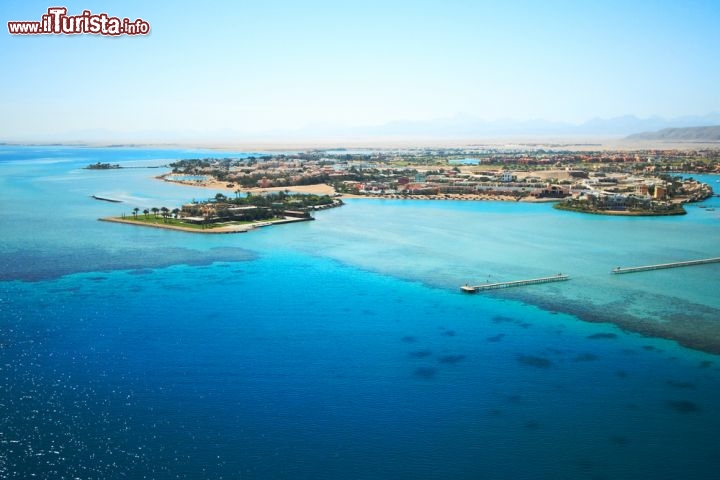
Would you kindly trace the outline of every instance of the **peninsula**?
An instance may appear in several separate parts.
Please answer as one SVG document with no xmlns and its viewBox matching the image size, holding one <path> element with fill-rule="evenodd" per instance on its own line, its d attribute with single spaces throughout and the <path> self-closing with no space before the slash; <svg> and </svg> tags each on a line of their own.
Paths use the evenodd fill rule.
<svg viewBox="0 0 720 480">
<path fill-rule="evenodd" d="M 171 210 L 166 207 L 155 207 L 141 211 L 139 207 L 135 207 L 129 216 L 124 214 L 119 217 L 108 217 L 99 219 L 105 221 L 198 233 L 218 234 L 227 233 L 239 233 L 266 226 L 313 220 L 312 211 L 342 206 L 342 200 L 324 195 L 290 195 L 287 191 L 268 194 L 239 196 L 239 192 L 233 199 L 220 193 L 204 202 L 194 201 Z"/>
<path fill-rule="evenodd" d="M 276 190 L 321 191 L 329 195 L 403 199 L 443 199 L 558 202 L 557 208 L 585 213 L 627 215 L 674 215 L 686 213 L 681 204 L 703 200 L 713 194 L 711 187 L 677 174 L 691 172 L 720 172 L 720 153 L 716 150 L 681 151 L 659 150 L 627 152 L 600 151 L 594 152 L 531 148 L 469 148 L 436 150 L 424 149 L 396 150 L 321 150 L 291 154 L 264 155 L 241 158 L 213 158 L 182 160 L 170 164 L 172 171 L 157 178 L 166 181 L 239 193 L 244 191 L 254 193 Z"/>
</svg>

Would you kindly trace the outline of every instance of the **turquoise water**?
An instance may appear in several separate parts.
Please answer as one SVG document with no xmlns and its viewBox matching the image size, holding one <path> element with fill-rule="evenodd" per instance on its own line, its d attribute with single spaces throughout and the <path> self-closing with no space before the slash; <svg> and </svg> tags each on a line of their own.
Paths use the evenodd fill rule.
<svg viewBox="0 0 720 480">
<path fill-rule="evenodd" d="M 451 165 L 477 165 L 481 163 L 481 160 L 476 158 L 467 158 L 463 159 L 451 159 L 447 161 Z"/>
<path fill-rule="evenodd" d="M 718 213 L 691 206 L 687 216 L 649 219 L 584 216 L 533 204 L 372 200 L 350 200 L 344 207 L 316 213 L 316 222 L 262 229 L 245 234 L 209 236 L 97 222 L 98 217 L 214 196 L 216 192 L 154 180 L 165 169 L 82 170 L 85 165 L 99 161 L 145 167 L 199 155 L 191 151 L 0 147 L 0 405 L 0 478 L 260 478 L 494 478 L 501 479 L 560 478 L 715 478 L 720 462 L 719 357 L 629 331 L 632 322 L 682 324 L 690 319 L 707 334 L 718 320 L 717 265 L 622 276 L 608 274 L 613 267 L 718 255 Z M 486 295 L 462 296 L 457 287 L 466 282 L 525 278 L 559 272 L 569 273 L 573 280 Z M 93 194 L 126 200 L 118 205 L 90 199 Z M 618 328 L 610 320 L 631 322 Z"/>
</svg>

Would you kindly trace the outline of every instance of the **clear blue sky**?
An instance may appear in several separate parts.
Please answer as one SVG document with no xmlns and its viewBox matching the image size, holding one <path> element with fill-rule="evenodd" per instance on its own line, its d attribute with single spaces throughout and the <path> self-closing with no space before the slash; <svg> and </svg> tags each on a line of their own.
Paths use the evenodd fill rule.
<svg viewBox="0 0 720 480">
<path fill-rule="evenodd" d="M 717 0 L 653 1 L 461 1 L 457 0 L 263 1 L 69 1 L 3 0 L 0 5 L 3 32 L 0 36 L 0 138 L 100 129 L 132 132 L 141 130 L 254 132 L 317 125 L 377 125 L 396 120 L 422 120 L 464 115 L 487 119 L 543 119 L 578 123 L 592 118 L 625 115 L 672 117 L 720 112 L 720 4 Z M 67 6 L 72 15 L 86 10 L 134 19 L 140 16 L 152 25 L 149 36 L 111 38 L 92 35 L 72 36 L 15 36 L 7 34 L 7 20 L 37 20 L 55 2 Z"/>
</svg>

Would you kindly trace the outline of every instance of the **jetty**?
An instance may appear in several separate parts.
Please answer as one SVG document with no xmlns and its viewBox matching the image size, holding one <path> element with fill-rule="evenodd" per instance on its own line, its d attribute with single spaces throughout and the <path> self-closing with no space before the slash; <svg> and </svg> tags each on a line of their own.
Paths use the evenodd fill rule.
<svg viewBox="0 0 720 480">
<path fill-rule="evenodd" d="M 91 199 L 92 198 L 96 200 L 104 201 L 114 203 L 122 203 L 122 200 L 113 199 L 99 196 L 95 195 L 91 195 Z"/>
<path fill-rule="evenodd" d="M 531 279 L 511 281 L 505 282 L 487 283 L 479 285 L 465 285 L 461 287 L 461 290 L 466 293 L 475 293 L 481 291 L 496 289 L 515 287 L 537 284 L 564 281 L 570 280 L 570 276 L 560 273 L 552 276 Z"/>
<path fill-rule="evenodd" d="M 612 270 L 612 274 L 620 274 L 633 273 L 645 271 L 682 267 L 707 264 L 720 262 L 720 257 L 715 257 L 713 258 L 701 259 L 675 262 L 660 264 L 631 267 L 617 267 Z"/>
</svg>

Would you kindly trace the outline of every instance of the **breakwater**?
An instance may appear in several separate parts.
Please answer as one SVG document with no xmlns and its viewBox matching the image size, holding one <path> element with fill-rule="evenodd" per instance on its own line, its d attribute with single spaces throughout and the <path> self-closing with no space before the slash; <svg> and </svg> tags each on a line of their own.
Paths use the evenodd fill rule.
<svg viewBox="0 0 720 480">
<path fill-rule="evenodd" d="M 700 265 L 720 262 L 720 257 L 714 257 L 716 258 L 699 259 L 695 260 L 683 261 L 660 264 L 631 267 L 617 267 L 612 270 L 612 274 L 619 274 L 634 273 L 638 272 L 663 269 L 684 267 L 689 266 Z"/>
</svg>

